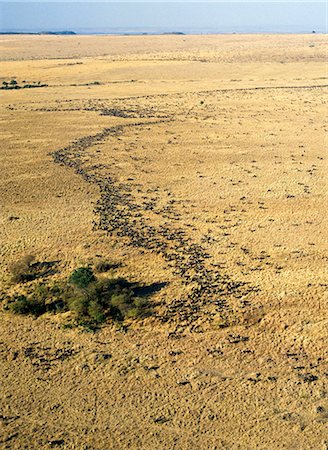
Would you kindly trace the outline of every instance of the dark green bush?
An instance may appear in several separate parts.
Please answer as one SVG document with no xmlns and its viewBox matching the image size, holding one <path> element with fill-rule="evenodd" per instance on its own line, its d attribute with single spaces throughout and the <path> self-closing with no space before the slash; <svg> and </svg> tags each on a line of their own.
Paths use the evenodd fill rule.
<svg viewBox="0 0 328 450">
<path fill-rule="evenodd" d="M 68 310 L 75 312 L 78 317 L 88 316 L 88 299 L 84 293 L 77 290 L 67 290 L 64 295 L 64 302 L 67 307 Z"/>
<path fill-rule="evenodd" d="M 65 287 L 57 284 L 51 286 L 43 284 L 39 284 L 34 290 L 30 297 L 32 299 L 44 303 L 45 307 L 45 311 L 54 312 L 60 312 L 67 309 L 66 303 L 64 301 L 64 295 Z"/>
<path fill-rule="evenodd" d="M 21 295 L 13 299 L 13 301 L 9 306 L 11 310 L 15 313 L 19 314 L 30 315 L 38 316 L 44 313 L 46 310 L 45 302 L 42 300 L 35 297 L 28 298 L 23 295 Z"/>
<path fill-rule="evenodd" d="M 77 269 L 70 275 L 68 282 L 80 288 L 85 288 L 91 283 L 97 280 L 91 268 L 89 267 L 82 267 Z"/>
<path fill-rule="evenodd" d="M 87 313 L 91 320 L 92 321 L 97 323 L 101 323 L 105 321 L 106 317 L 104 309 L 101 305 L 97 300 L 90 300 L 88 304 L 88 306 Z"/>
<path fill-rule="evenodd" d="M 44 284 L 37 285 L 33 292 L 28 297 L 24 295 L 14 296 L 7 307 L 15 313 L 22 314 L 31 314 L 37 316 L 43 314 L 48 311 L 53 312 L 59 312 L 67 309 L 65 302 L 63 300 L 63 290 L 58 285 L 48 286 Z"/>
<path fill-rule="evenodd" d="M 75 313 L 77 323 L 90 329 L 94 329 L 108 318 L 118 322 L 122 322 L 127 318 L 133 319 L 150 314 L 147 308 L 147 300 L 136 296 L 134 290 L 133 285 L 121 278 L 115 279 L 97 280 L 92 271 L 89 267 L 82 267 L 77 269 L 72 273 L 67 282 L 51 286 L 43 284 L 36 286 L 32 294 L 25 296 L 14 297 L 9 305 L 9 309 L 18 314 L 32 314 L 36 316 L 49 312 L 71 311 Z"/>
<path fill-rule="evenodd" d="M 104 320 L 107 317 L 121 321 L 126 317 L 126 312 L 131 304 L 133 303 L 133 291 L 128 282 L 122 279 L 110 279 L 108 280 L 101 280 L 89 286 L 85 293 L 85 298 L 87 299 L 88 305 L 91 305 L 91 310 L 88 306 L 88 315 L 91 316 L 90 311 L 91 311 L 94 316 L 96 309 L 98 312 L 96 317 L 100 318 L 99 310 L 101 313 Z M 117 302 L 117 298 L 120 298 L 119 302 Z"/>
<path fill-rule="evenodd" d="M 117 293 L 112 295 L 111 300 L 112 314 L 117 318 L 122 320 L 123 318 L 127 316 L 129 311 L 132 307 L 133 306 L 133 302 L 129 294 L 125 292 L 120 292 L 122 293 Z"/>
<path fill-rule="evenodd" d="M 114 279 L 101 280 L 90 283 L 87 287 L 82 290 L 77 288 L 66 291 L 66 296 L 64 300 L 68 309 L 75 312 L 79 323 L 94 323 L 99 324 L 110 318 L 121 323 L 125 318 L 135 318 L 142 317 L 149 314 L 148 303 L 146 299 L 142 299 L 135 296 L 133 288 L 126 280 L 120 278 Z"/>
</svg>

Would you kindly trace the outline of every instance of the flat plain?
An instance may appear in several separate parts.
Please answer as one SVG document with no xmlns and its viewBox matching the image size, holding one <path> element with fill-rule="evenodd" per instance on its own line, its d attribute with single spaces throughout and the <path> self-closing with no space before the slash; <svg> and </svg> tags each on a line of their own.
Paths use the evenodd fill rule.
<svg viewBox="0 0 328 450">
<path fill-rule="evenodd" d="M 112 274 L 142 284 L 151 293 L 152 315 L 144 320 L 131 321 L 122 329 L 109 322 L 94 333 L 64 327 L 65 314 L 48 314 L 35 318 L 0 312 L 0 448 L 17 449 L 251 449 L 328 449 L 328 402 L 327 233 L 327 44 L 325 35 L 127 36 L 1 36 L 1 81 L 41 86 L 37 88 L 1 90 L 0 222 L 0 278 L 2 298 L 15 289 L 10 280 L 9 265 L 29 253 L 57 268 L 47 279 L 62 279 L 77 267 L 105 259 L 118 266 Z"/>
</svg>

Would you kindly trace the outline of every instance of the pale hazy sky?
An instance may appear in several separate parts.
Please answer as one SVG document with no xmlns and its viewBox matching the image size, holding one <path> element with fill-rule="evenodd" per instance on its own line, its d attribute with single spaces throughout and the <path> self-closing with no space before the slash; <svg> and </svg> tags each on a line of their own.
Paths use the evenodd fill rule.
<svg viewBox="0 0 328 450">
<path fill-rule="evenodd" d="M 52 2 L 45 0 L 37 2 L 31 2 L 26 0 L 19 2 L 11 1 L 1 2 L 1 16 L 0 27 L 2 31 L 18 30 L 25 31 L 65 30 L 111 32 L 118 28 L 129 31 L 138 30 L 178 31 L 221 32 L 276 32 L 310 32 L 314 29 L 318 32 L 327 32 L 327 3 L 315 1 L 286 1 L 274 2 L 267 0 L 252 2 L 244 0 L 226 2 L 216 1 L 192 2 L 186 0 L 162 2 L 158 0 L 148 1 L 124 0 L 120 2 L 111 1 L 99 2 L 95 0 L 83 1 Z"/>
</svg>

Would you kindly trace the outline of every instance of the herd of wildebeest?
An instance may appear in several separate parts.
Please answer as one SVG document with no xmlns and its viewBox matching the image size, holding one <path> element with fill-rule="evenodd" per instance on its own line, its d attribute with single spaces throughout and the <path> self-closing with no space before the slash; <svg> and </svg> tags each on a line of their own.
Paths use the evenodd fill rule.
<svg viewBox="0 0 328 450">
<path fill-rule="evenodd" d="M 125 127 L 136 127 L 150 124 L 140 122 L 105 128 L 99 133 L 78 139 L 67 146 L 51 153 L 55 162 L 71 168 L 88 182 L 97 185 L 100 191 L 100 197 L 95 208 L 95 216 L 94 227 L 104 231 L 121 240 L 128 246 L 132 246 L 144 251 L 159 254 L 173 270 L 174 275 L 178 276 L 185 287 L 185 294 L 180 297 L 166 301 L 162 313 L 157 316 L 163 322 L 174 322 L 179 323 L 179 327 L 188 327 L 196 331 L 199 327 L 199 322 L 210 321 L 215 317 L 221 317 L 221 325 L 226 326 L 231 318 L 237 301 L 237 308 L 242 309 L 249 305 L 248 295 L 257 288 L 246 283 L 237 281 L 218 272 L 217 267 L 211 264 L 211 256 L 200 243 L 194 242 L 181 227 L 171 224 L 164 219 L 170 215 L 174 215 L 174 200 L 170 201 L 166 207 L 160 211 L 153 211 L 162 218 L 159 225 L 153 225 L 145 213 L 154 209 L 152 202 L 144 203 L 137 202 L 133 193 L 133 186 L 127 179 L 125 183 L 118 182 L 109 165 L 99 164 L 88 164 L 92 158 L 88 150 L 94 146 L 103 142 L 108 138 L 123 135 Z"/>
</svg>

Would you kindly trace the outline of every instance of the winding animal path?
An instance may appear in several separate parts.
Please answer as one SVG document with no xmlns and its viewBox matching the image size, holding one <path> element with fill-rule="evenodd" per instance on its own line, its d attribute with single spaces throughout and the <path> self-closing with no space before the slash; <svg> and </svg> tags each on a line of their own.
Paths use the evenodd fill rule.
<svg viewBox="0 0 328 450">
<path fill-rule="evenodd" d="M 88 154 L 87 150 L 96 144 L 104 141 L 109 137 L 121 135 L 127 127 L 147 126 L 170 121 L 158 120 L 156 121 L 139 122 L 105 128 L 99 133 L 78 139 L 67 146 L 51 153 L 54 162 L 71 168 L 88 182 L 95 184 L 99 187 L 100 197 L 95 208 L 96 220 L 95 227 L 117 237 L 126 239 L 128 245 L 161 255 L 168 262 L 173 265 L 175 273 L 180 276 L 183 284 L 191 286 L 190 291 L 185 297 L 173 300 L 165 306 L 165 312 L 158 318 L 163 322 L 177 321 L 180 327 L 186 327 L 197 328 L 197 321 L 211 321 L 213 317 L 219 315 L 229 322 L 229 317 L 233 312 L 229 299 L 239 300 L 241 308 L 245 307 L 245 299 L 249 293 L 257 289 L 242 282 L 235 281 L 228 276 L 218 273 L 216 268 L 208 261 L 211 257 L 201 245 L 192 241 L 180 227 L 165 225 L 155 226 L 144 216 L 145 206 L 137 203 L 131 192 L 131 185 L 127 184 L 117 183 L 109 171 L 109 167 L 101 165 L 84 166 Z M 99 173 L 106 168 L 106 176 Z"/>
</svg>

